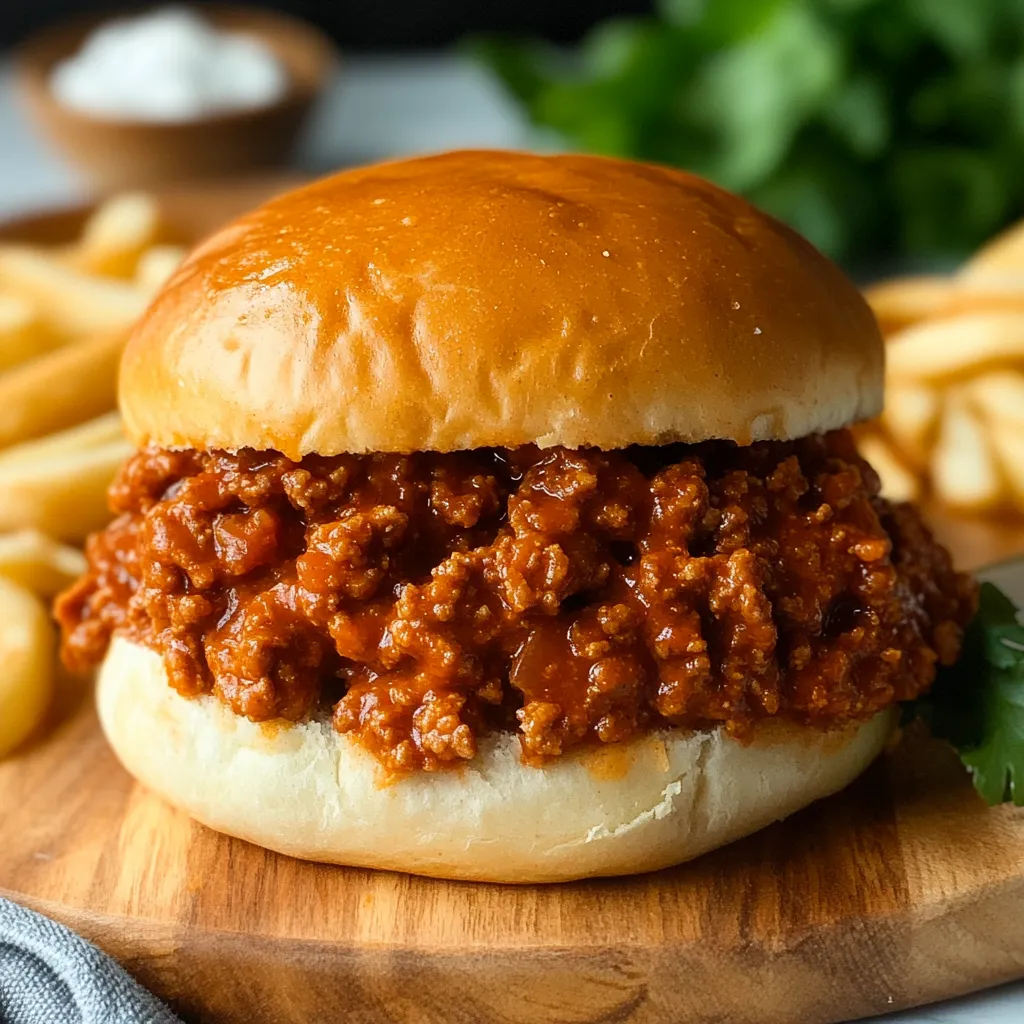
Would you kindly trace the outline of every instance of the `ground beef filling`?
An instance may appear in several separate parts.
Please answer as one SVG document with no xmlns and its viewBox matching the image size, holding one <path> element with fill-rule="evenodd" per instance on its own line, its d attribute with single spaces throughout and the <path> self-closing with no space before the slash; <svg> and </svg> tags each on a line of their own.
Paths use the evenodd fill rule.
<svg viewBox="0 0 1024 1024">
<path fill-rule="evenodd" d="M 741 737 L 760 719 L 777 716 L 818 728 L 861 719 L 929 687 L 937 665 L 955 660 L 976 599 L 972 582 L 958 573 L 911 508 L 880 499 L 877 478 L 842 432 L 788 443 L 676 445 L 608 452 L 529 448 L 437 454 L 310 457 L 295 463 L 276 453 L 144 450 L 128 461 L 110 491 L 117 520 L 88 542 L 89 573 L 57 602 L 67 664 L 80 668 L 101 660 L 113 632 L 146 644 L 162 654 L 173 687 L 186 696 L 211 693 L 239 714 L 258 721 L 329 711 L 338 732 L 354 734 L 393 771 L 432 770 L 474 758 L 481 735 L 497 728 L 518 730 L 525 758 L 536 763 L 582 743 L 621 741 L 651 728 L 724 726 Z"/>
</svg>

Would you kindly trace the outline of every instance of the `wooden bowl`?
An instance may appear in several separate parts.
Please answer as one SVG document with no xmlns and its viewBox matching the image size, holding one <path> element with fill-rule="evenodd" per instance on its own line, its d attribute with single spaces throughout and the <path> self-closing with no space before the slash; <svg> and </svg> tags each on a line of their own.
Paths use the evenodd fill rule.
<svg viewBox="0 0 1024 1024">
<path fill-rule="evenodd" d="M 93 17 L 46 30 L 24 43 L 15 57 L 17 86 L 28 109 L 52 144 L 104 191 L 231 175 L 286 163 L 298 134 L 335 61 L 334 47 L 320 31 L 309 24 L 275 12 L 237 7 L 203 5 L 200 12 L 218 27 L 259 37 L 278 57 L 290 76 L 290 89 L 279 101 L 263 107 L 208 116 L 201 119 L 172 123 L 109 119 L 89 115 L 60 104 L 52 94 L 49 83 L 51 70 L 57 63 L 78 51 L 87 34 L 107 17 Z"/>
</svg>

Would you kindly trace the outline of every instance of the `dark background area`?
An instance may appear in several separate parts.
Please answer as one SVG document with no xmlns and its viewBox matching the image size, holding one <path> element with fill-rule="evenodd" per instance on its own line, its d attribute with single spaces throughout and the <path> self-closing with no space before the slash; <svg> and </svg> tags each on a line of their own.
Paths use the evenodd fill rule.
<svg viewBox="0 0 1024 1024">
<path fill-rule="evenodd" d="M 268 2 L 255 1 L 254 5 L 290 11 L 323 27 L 343 49 L 395 50 L 442 46 L 453 42 L 468 32 L 500 30 L 538 34 L 563 43 L 578 39 L 590 25 L 610 15 L 650 11 L 652 0 L 279 0 Z M 0 0 L 0 46 L 9 46 L 39 27 L 72 16 L 99 11 L 138 8 L 146 3 L 98 3 L 93 0 Z"/>
</svg>

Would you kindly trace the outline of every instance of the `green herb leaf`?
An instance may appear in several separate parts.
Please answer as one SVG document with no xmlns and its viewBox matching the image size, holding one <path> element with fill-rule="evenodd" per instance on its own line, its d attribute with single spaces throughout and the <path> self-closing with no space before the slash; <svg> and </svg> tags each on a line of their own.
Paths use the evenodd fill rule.
<svg viewBox="0 0 1024 1024">
<path fill-rule="evenodd" d="M 869 159 L 880 156 L 888 143 L 890 132 L 890 121 L 884 86 L 880 80 L 867 74 L 861 74 L 851 79 L 831 96 L 830 100 L 823 106 L 823 121 L 830 129 L 841 137 L 851 151 L 862 158 Z"/>
<path fill-rule="evenodd" d="M 815 241 L 832 255 L 862 266 L 874 255 L 960 258 L 1024 211 L 1024 62 L 1021 51 L 1024 0 L 657 0 L 652 16 L 612 19 L 594 29 L 575 53 L 532 42 L 509 40 L 476 44 L 476 54 L 496 72 L 538 126 L 556 132 L 564 146 L 680 165 L 758 200 L 764 197 L 799 229 L 810 224 Z"/>
<path fill-rule="evenodd" d="M 786 0 L 660 0 L 657 6 L 667 21 L 693 30 L 702 45 L 717 48 L 733 44 L 759 31 L 772 17 L 779 8 L 792 5 Z"/>
<path fill-rule="evenodd" d="M 988 3 L 974 4 L 945 0 L 914 0 L 906 5 L 910 16 L 941 45 L 957 56 L 965 58 L 984 58 L 997 22 L 999 4 Z"/>
<path fill-rule="evenodd" d="M 948 740 L 958 751 L 973 780 L 976 789 L 989 805 L 1010 802 L 1024 807 L 1024 626 L 1018 621 L 1018 611 L 1011 600 L 990 583 L 982 584 L 979 611 L 968 630 L 962 657 L 954 667 L 942 669 L 931 691 L 911 706 L 911 713 L 926 719 L 935 735 Z"/>
<path fill-rule="evenodd" d="M 744 191 L 759 185 L 779 170 L 801 127 L 827 103 L 842 75 L 841 46 L 829 27 L 806 6 L 791 4 L 780 10 L 760 32 L 738 45 L 709 57 L 694 79 L 686 110 L 688 122 L 718 134 L 717 153 L 709 153 L 701 170 L 728 188 Z"/>
</svg>

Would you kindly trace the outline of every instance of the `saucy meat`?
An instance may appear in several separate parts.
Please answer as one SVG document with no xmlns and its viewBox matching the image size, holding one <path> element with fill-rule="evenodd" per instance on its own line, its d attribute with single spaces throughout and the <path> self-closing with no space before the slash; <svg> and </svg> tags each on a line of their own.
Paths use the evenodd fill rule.
<svg viewBox="0 0 1024 1024">
<path fill-rule="evenodd" d="M 65 660 L 75 668 L 97 663 L 116 631 L 161 653 L 172 685 L 183 695 L 213 694 L 236 712 L 256 721 L 330 712 L 336 730 L 355 734 L 391 771 L 432 770 L 474 758 L 479 737 L 490 729 L 518 729 L 525 759 L 536 763 L 585 742 L 616 742 L 657 726 L 724 727 L 741 737 L 759 720 L 775 715 L 819 729 L 864 718 L 927 689 L 939 663 L 954 661 L 977 599 L 973 582 L 956 572 L 913 509 L 880 498 L 877 478 L 845 431 L 783 443 L 674 445 L 609 452 L 552 448 L 287 459 L 278 453 L 143 450 L 127 462 L 109 492 L 118 519 L 88 542 L 89 573 L 58 600 Z"/>
</svg>

